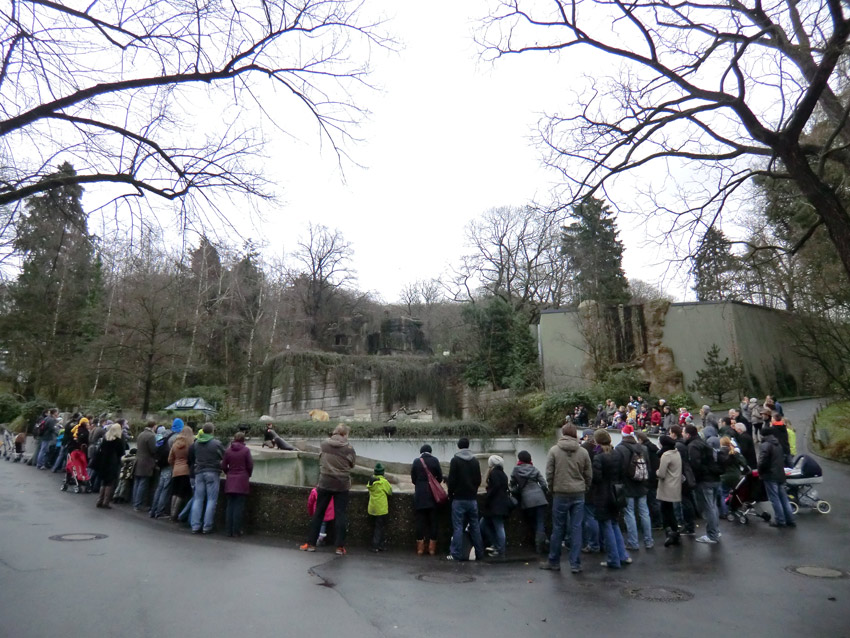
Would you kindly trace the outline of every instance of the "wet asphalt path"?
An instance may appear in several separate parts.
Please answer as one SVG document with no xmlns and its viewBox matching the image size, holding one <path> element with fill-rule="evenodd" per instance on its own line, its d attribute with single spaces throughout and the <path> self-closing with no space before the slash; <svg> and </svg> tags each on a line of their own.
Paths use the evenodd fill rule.
<svg viewBox="0 0 850 638">
<path fill-rule="evenodd" d="M 616 573 L 600 567 L 601 555 L 583 556 L 585 571 L 581 574 L 540 572 L 535 563 L 461 564 L 407 554 L 373 555 L 360 548 L 340 559 L 326 550 L 312 555 L 296 551 L 295 542 L 257 537 L 233 541 L 218 536 L 200 537 L 133 512 L 125 505 L 108 512 L 94 508 L 94 496 L 59 492 L 60 476 L 0 461 L 0 637 L 111 636 L 131 637 L 304 636 L 600 636 L 761 636 L 850 637 L 850 577 L 838 579 L 807 578 L 787 571 L 789 567 L 807 565 L 835 568 L 850 573 L 850 467 L 821 460 L 825 473 L 821 495 L 832 503 L 833 512 L 825 516 L 809 511 L 799 515 L 797 530 L 778 530 L 756 521 L 746 526 L 722 521 L 723 538 L 718 546 L 702 546 L 687 539 L 681 549 L 664 549 L 656 537 L 656 550 L 634 552 L 634 564 Z M 807 426 L 816 401 L 785 406 L 792 423 Z M 58 543 L 50 535 L 95 532 L 106 539 Z M 640 596 L 678 599 L 670 602 L 639 600 Z"/>
</svg>

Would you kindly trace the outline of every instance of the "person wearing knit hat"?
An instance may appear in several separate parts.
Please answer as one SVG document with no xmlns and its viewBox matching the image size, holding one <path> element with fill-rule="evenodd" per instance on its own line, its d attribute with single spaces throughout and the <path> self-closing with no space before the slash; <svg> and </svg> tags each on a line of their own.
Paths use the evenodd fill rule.
<svg viewBox="0 0 850 638">
<path fill-rule="evenodd" d="M 388 496 L 392 494 L 392 487 L 384 476 L 385 468 L 381 463 L 377 463 L 374 468 L 374 474 L 367 484 L 367 488 L 369 492 L 369 499 L 367 511 L 373 527 L 371 550 L 375 553 L 386 550 L 385 533 L 386 521 L 388 517 Z"/>
<path fill-rule="evenodd" d="M 639 522 L 645 547 L 649 549 L 653 547 L 652 524 L 648 504 L 649 480 L 653 465 L 647 448 L 636 440 L 633 428 L 628 425 L 623 428 L 621 441 L 615 448 L 622 458 L 623 476 L 623 491 L 626 498 L 626 505 L 623 512 L 627 532 L 625 545 L 627 550 L 639 550 Z"/>
<path fill-rule="evenodd" d="M 463 531 L 468 530 L 474 547 L 476 560 L 482 560 L 484 556 L 484 548 L 480 528 L 477 495 L 481 480 L 481 471 L 478 459 L 469 449 L 469 438 L 461 437 L 457 444 L 458 450 L 450 461 L 447 483 L 447 492 L 451 507 L 452 535 L 449 554 L 446 560 L 468 560 L 469 556 L 463 552 Z"/>
<path fill-rule="evenodd" d="M 185 425 L 183 420 L 179 418 L 175 418 L 172 423 L 171 429 L 173 433 L 177 434 L 177 433 L 181 432 Z"/>
<path fill-rule="evenodd" d="M 506 546 L 505 521 L 512 508 L 512 502 L 508 491 L 509 481 L 504 469 L 504 461 L 502 457 L 497 455 L 491 455 L 488 459 L 488 465 L 489 469 L 486 480 L 486 492 L 482 512 L 481 531 L 487 554 L 492 557 L 504 559 Z"/>
</svg>

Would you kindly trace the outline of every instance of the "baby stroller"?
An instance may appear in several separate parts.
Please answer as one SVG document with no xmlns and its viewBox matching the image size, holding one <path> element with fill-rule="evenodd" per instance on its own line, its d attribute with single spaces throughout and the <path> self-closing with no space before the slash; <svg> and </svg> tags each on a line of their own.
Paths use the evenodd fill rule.
<svg viewBox="0 0 850 638">
<path fill-rule="evenodd" d="M 16 452 L 14 444 L 14 438 L 12 434 L 8 429 L 3 429 L 3 457 L 8 461 L 12 460 L 16 456 Z"/>
<path fill-rule="evenodd" d="M 61 491 L 66 491 L 70 485 L 73 485 L 73 491 L 78 494 L 84 489 L 90 493 L 86 453 L 80 449 L 72 451 L 66 465 L 65 478 L 61 486 Z"/>
<path fill-rule="evenodd" d="M 793 513 L 797 514 L 801 507 L 816 509 L 820 514 L 827 514 L 832 510 L 829 502 L 819 498 L 815 485 L 823 482 L 821 467 L 814 459 L 806 455 L 797 455 L 793 461 L 791 471 L 786 473 L 787 492 Z"/>
<path fill-rule="evenodd" d="M 136 460 L 135 449 L 131 449 L 129 453 L 122 457 L 118 483 L 113 498 L 113 502 L 120 503 L 125 503 L 130 502 L 135 469 Z"/>
<path fill-rule="evenodd" d="M 769 521 L 772 515 L 761 510 L 760 504 L 768 501 L 763 484 L 759 479 L 757 470 L 750 470 L 742 476 L 739 482 L 730 492 L 726 499 L 729 512 L 726 517 L 729 521 L 748 525 L 750 516 L 760 518 L 765 521 Z"/>
</svg>

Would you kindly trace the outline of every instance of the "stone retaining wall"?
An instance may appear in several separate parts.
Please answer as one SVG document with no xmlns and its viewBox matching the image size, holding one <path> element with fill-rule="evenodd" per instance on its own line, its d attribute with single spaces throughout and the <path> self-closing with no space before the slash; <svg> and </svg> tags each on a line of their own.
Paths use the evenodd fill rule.
<svg viewBox="0 0 850 638">
<path fill-rule="evenodd" d="M 250 534 L 265 534 L 290 539 L 295 543 L 303 543 L 306 539 L 308 531 L 307 501 L 311 488 L 305 487 L 252 484 L 246 507 L 245 531 Z M 416 539 L 413 500 L 413 494 L 392 494 L 390 498 L 390 516 L 387 527 L 387 543 L 392 548 L 414 549 Z M 348 512 L 348 535 L 346 544 L 352 546 L 368 546 L 371 539 L 371 525 L 367 513 L 368 493 L 364 491 L 351 491 Z M 506 530 L 508 551 L 521 547 L 524 551 L 533 550 L 533 543 L 522 523 L 521 512 L 514 512 L 506 522 Z M 438 553 L 447 554 L 451 533 L 449 507 L 442 507 L 439 513 L 439 530 Z M 223 530 L 226 498 L 223 493 L 224 481 L 217 510 L 217 531 Z M 483 496 L 479 496 L 479 510 L 483 501 Z M 547 521 L 551 520 L 547 513 Z"/>
</svg>

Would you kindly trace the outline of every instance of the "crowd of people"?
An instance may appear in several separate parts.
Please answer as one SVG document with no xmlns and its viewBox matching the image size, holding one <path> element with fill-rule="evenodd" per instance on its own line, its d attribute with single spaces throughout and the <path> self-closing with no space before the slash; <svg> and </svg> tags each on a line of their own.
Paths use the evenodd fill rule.
<svg viewBox="0 0 850 638">
<path fill-rule="evenodd" d="M 67 480 L 84 486 L 85 491 L 98 493 L 96 508 L 111 509 L 113 500 L 128 501 L 136 511 L 148 510 L 150 517 L 189 523 L 193 534 L 212 534 L 219 493 L 221 473 L 225 474 L 225 492 L 226 500 L 225 531 L 228 536 L 243 535 L 245 503 L 250 490 L 250 477 L 253 471 L 252 455 L 246 446 L 244 432 L 237 432 L 227 449 L 214 436 L 214 424 L 206 423 L 196 432 L 180 418 L 174 418 L 169 427 L 150 420 L 137 436 L 131 449 L 130 429 L 125 419 L 112 420 L 74 414 L 61 422 L 57 408 L 45 412 L 34 427 L 38 447 L 29 462 L 39 470 L 66 471 Z M 19 461 L 23 447 L 16 451 Z"/>
<path fill-rule="evenodd" d="M 632 562 L 630 552 L 654 547 L 653 529 L 664 529 L 664 547 L 680 546 L 683 536 L 695 536 L 696 542 L 713 545 L 721 542 L 719 519 L 727 513 L 727 496 L 749 470 L 757 469 L 773 508 L 772 527 L 796 527 L 785 487 L 785 469 L 795 451 L 793 430 L 784 418 L 781 404 L 769 397 L 763 403 L 747 397 L 720 419 L 705 405 L 699 410 L 700 427 L 685 407 L 674 411 L 662 400 L 650 407 L 639 396 L 619 408 L 611 401 L 599 406 L 592 428 L 584 405 L 566 418 L 558 441 L 548 452 L 544 468 L 536 467 L 528 451 L 520 451 L 509 475 L 502 456 L 490 455 L 485 476 L 467 438 L 460 438 L 446 476 L 430 445 L 423 445 L 411 465 L 417 555 L 437 554 L 439 509 L 448 502 L 452 529 L 448 560 L 505 558 L 507 546 L 505 521 L 515 509 L 521 513 L 537 553 L 547 555 L 541 569 L 560 570 L 562 549 L 566 549 L 572 573 L 582 572 L 582 554 L 606 553 L 605 568 L 618 569 Z M 135 440 L 134 454 L 129 454 L 128 423 L 75 414 L 61 423 L 56 408 L 46 412 L 35 427 L 39 445 L 31 462 L 39 469 L 72 472 L 72 457 L 87 459 L 87 487 L 98 494 L 96 507 L 110 509 L 113 498 L 127 499 L 138 512 L 147 506 L 150 517 L 189 522 L 193 534 L 212 534 L 221 474 L 225 473 L 226 517 L 225 530 L 228 536 L 241 536 L 254 461 L 240 430 L 226 449 L 214 435 L 214 425 L 208 422 L 196 433 L 178 417 L 168 427 L 149 421 Z M 346 424 L 338 424 L 319 450 L 319 481 L 308 498 L 309 530 L 301 551 L 313 551 L 328 539 L 331 522 L 337 555 L 346 555 L 347 511 L 356 456 Z M 367 484 L 372 551 L 385 550 L 392 489 L 379 462 Z M 621 433 L 621 442 L 613 447 L 610 430 Z M 547 512 L 551 504 L 551 533 L 546 532 Z M 698 517 L 705 523 L 703 533 L 696 534 Z"/>
</svg>

